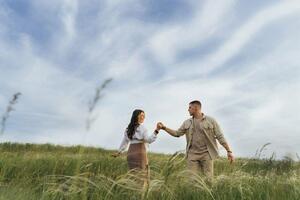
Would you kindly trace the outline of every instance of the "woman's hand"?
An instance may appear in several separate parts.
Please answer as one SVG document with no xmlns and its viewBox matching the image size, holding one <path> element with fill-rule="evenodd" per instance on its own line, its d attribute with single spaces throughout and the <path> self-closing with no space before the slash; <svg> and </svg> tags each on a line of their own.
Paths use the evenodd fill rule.
<svg viewBox="0 0 300 200">
<path fill-rule="evenodd" d="M 119 152 L 117 152 L 110 155 L 113 157 L 117 157 L 121 155 L 121 153 Z"/>
</svg>

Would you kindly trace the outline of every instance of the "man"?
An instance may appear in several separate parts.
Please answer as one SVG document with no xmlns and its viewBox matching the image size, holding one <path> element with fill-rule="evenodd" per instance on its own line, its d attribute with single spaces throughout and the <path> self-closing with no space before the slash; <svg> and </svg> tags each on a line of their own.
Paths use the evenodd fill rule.
<svg viewBox="0 0 300 200">
<path fill-rule="evenodd" d="M 179 137 L 185 134 L 187 143 L 186 148 L 186 153 L 187 163 L 188 169 L 198 172 L 201 171 L 206 177 L 211 178 L 213 177 L 213 160 L 219 156 L 218 152 L 218 148 L 216 140 L 226 149 L 228 159 L 231 163 L 235 160 L 232 152 L 218 124 L 214 118 L 204 115 L 201 111 L 201 101 L 196 100 L 189 103 L 189 107 L 188 111 L 192 118 L 185 120 L 181 126 L 178 130 L 173 130 L 167 127 L 162 123 L 160 122 L 161 129 L 165 130 L 169 134 L 175 137 Z"/>
</svg>

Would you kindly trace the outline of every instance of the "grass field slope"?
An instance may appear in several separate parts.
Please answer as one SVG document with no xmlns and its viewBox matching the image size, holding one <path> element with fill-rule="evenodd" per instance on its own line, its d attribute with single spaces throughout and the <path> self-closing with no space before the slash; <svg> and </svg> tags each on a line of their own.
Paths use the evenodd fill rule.
<svg viewBox="0 0 300 200">
<path fill-rule="evenodd" d="M 136 176 L 128 171 L 125 155 L 117 158 L 111 157 L 111 151 L 105 149 L 79 146 L 64 147 L 47 144 L 32 144 L 0 143 L 0 200 L 22 200 L 71 199 L 85 200 L 100 199 L 139 199 L 176 199 L 193 200 L 204 199 L 233 200 L 238 199 L 269 200 L 300 200 L 300 162 L 287 158 L 276 160 L 272 157 L 267 159 L 251 158 L 237 158 L 235 163 L 230 165 L 224 157 L 216 160 L 214 167 L 215 176 L 212 182 L 207 182 L 203 177 L 186 170 L 185 163 L 182 154 L 169 155 L 149 153 L 150 171 L 150 182 L 146 187 L 138 181 Z"/>
</svg>

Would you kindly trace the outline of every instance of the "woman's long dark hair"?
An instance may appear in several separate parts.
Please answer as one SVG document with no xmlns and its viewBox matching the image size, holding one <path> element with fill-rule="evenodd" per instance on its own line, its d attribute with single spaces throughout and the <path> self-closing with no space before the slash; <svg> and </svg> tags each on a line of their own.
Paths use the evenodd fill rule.
<svg viewBox="0 0 300 200">
<path fill-rule="evenodd" d="M 138 121 L 138 117 L 140 113 L 144 113 L 144 111 L 139 109 L 137 109 L 133 111 L 132 115 L 131 120 L 127 128 L 127 132 L 128 138 L 132 139 L 133 136 L 136 130 L 136 129 L 139 125 Z"/>
</svg>

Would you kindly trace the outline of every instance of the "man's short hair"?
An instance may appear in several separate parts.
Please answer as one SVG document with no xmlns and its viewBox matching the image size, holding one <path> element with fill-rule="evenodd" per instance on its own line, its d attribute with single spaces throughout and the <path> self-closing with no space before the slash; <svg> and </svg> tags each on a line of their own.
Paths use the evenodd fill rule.
<svg viewBox="0 0 300 200">
<path fill-rule="evenodd" d="M 197 105 L 201 107 L 202 105 L 200 101 L 199 100 L 195 100 L 193 101 L 192 101 L 188 104 L 192 104 Z"/>
</svg>

